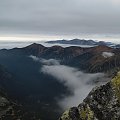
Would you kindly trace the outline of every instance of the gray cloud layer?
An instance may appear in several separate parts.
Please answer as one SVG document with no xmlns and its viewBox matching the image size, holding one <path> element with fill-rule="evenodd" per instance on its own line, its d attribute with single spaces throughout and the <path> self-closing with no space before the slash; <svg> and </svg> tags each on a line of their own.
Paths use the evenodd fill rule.
<svg viewBox="0 0 120 120">
<path fill-rule="evenodd" d="M 104 75 L 105 74 L 100 73 L 92 74 L 84 73 L 80 71 L 75 68 L 69 67 L 70 66 L 59 65 L 55 65 L 47 66 L 49 65 L 44 65 L 42 69 L 41 70 L 44 74 L 48 74 L 54 77 L 61 83 L 65 85 L 73 94 L 73 95 L 66 96 L 62 96 L 64 97 L 60 99 L 57 99 L 59 105 L 64 109 L 68 109 L 69 107 L 76 106 L 83 101 L 83 100 L 88 94 L 92 89 L 94 87 L 98 85 L 102 84 L 107 81 L 107 80 Z M 97 82 L 99 83 L 96 83 Z"/>
<path fill-rule="evenodd" d="M 73 93 L 72 95 L 64 96 L 64 94 L 62 98 L 58 98 L 57 100 L 59 105 L 64 109 L 66 109 L 73 106 L 77 106 L 79 103 L 83 101 L 83 100 L 88 94 L 92 89 L 94 87 L 98 85 L 100 85 L 106 83 L 107 80 L 108 82 L 108 78 L 104 76 L 106 75 L 102 73 L 91 74 L 87 73 L 84 73 L 75 68 L 63 65 L 60 65 L 59 61 L 54 59 L 44 60 L 46 59 L 40 59 L 36 57 L 32 56 L 30 56 L 34 61 L 43 63 L 44 64 L 40 71 L 40 72 L 44 72 L 42 73 L 50 75 L 56 78 L 56 80 L 57 80 L 65 86 Z"/>
<path fill-rule="evenodd" d="M 28 57 L 32 58 L 35 62 L 40 62 L 44 65 L 49 65 L 47 66 L 56 65 L 60 65 L 59 60 L 51 59 L 46 60 L 46 59 L 36 57 L 36 56 L 31 55 Z"/>
<path fill-rule="evenodd" d="M 114 34 L 119 34 L 120 28 L 120 23 L 119 25 L 120 17 L 120 4 L 119 0 L 1 0 L 0 3 L 0 32 L 2 33 L 31 34 L 29 33 L 33 34 L 54 35 L 79 35 L 80 33 L 91 34 L 107 33 Z"/>
</svg>

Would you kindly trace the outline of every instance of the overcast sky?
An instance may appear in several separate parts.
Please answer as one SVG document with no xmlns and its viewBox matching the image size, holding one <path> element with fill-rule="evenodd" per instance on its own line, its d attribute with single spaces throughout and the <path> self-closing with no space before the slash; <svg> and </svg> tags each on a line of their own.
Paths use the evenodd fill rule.
<svg viewBox="0 0 120 120">
<path fill-rule="evenodd" d="M 76 38 L 86 38 L 106 40 L 114 40 L 119 41 L 120 35 L 120 0 L 0 0 L 0 38 L 1 40 L 8 39 L 37 39 L 35 40 L 42 39 L 63 39 L 69 38 L 67 39 Z"/>
</svg>

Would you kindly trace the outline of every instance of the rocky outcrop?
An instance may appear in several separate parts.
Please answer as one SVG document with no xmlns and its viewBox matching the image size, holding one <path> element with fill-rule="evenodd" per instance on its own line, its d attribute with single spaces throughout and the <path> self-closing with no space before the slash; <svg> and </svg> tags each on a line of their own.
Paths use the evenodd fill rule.
<svg viewBox="0 0 120 120">
<path fill-rule="evenodd" d="M 12 75 L 2 66 L 0 64 L 0 120 L 39 120 L 39 117 L 34 113 L 36 112 L 30 112 L 27 110 L 26 109 L 24 105 L 17 101 L 17 99 L 15 99 L 14 93 L 16 89 L 14 82 L 16 82 L 13 79 Z"/>
<path fill-rule="evenodd" d="M 118 72 L 118 74 L 109 82 L 105 85 L 98 87 L 94 88 L 89 94 L 83 102 L 77 107 L 75 107 L 71 108 L 64 113 L 63 114 L 59 120 L 120 120 L 120 72 Z"/>
<path fill-rule="evenodd" d="M 37 118 L 36 116 L 33 112 L 29 112 L 24 109 L 24 106 L 21 105 L 16 102 L 8 97 L 8 96 L 4 91 L 0 89 L 0 120 L 39 120 L 38 116 Z"/>
<path fill-rule="evenodd" d="M 23 114 L 21 110 L 19 105 L 18 105 L 14 102 L 9 99 L 8 98 L 4 92 L 0 89 L 0 120 L 17 120 L 23 117 Z"/>
</svg>

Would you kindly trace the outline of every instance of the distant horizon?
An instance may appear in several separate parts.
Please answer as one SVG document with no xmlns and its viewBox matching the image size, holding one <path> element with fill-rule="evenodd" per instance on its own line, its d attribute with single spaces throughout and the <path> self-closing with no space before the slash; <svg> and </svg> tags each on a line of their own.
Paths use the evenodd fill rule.
<svg viewBox="0 0 120 120">
<path fill-rule="evenodd" d="M 62 40 L 67 40 L 78 39 L 83 40 L 81 39 L 86 40 L 88 40 L 101 41 L 109 42 L 118 43 L 116 44 L 120 43 L 120 38 L 118 37 L 114 38 L 110 37 L 111 38 L 105 37 L 101 37 L 101 38 L 96 36 L 94 37 L 81 37 L 75 36 L 77 37 L 72 37 L 64 36 L 66 37 L 60 36 L 42 36 L 42 37 L 35 35 L 37 36 L 33 35 L 35 36 L 22 36 L 24 37 L 20 36 L 10 36 L 4 37 L 6 36 L 0 36 L 0 42 L 31 42 L 44 41 L 42 42 L 47 41 Z"/>
</svg>

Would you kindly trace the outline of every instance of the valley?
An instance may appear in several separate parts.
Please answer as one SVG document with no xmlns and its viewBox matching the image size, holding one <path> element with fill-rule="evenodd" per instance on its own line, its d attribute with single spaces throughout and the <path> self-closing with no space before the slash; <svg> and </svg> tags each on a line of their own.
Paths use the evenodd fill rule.
<svg viewBox="0 0 120 120">
<path fill-rule="evenodd" d="M 91 84 L 93 85 L 87 91 L 87 85 L 86 88 L 86 93 L 81 100 L 82 101 L 93 87 L 97 85 L 100 85 L 107 82 L 111 78 L 113 77 L 115 72 L 119 70 L 120 64 L 119 49 L 115 49 L 107 46 L 101 45 L 103 46 L 97 46 L 89 48 L 85 48 L 74 46 L 64 48 L 60 46 L 46 47 L 40 44 L 34 43 L 30 45 L 22 48 L 4 49 L 0 50 L 0 61 L 1 67 L 0 84 L 1 88 L 5 90 L 10 98 L 14 100 L 19 104 L 21 104 L 26 112 L 34 114 L 36 118 L 40 118 L 43 120 L 48 120 L 48 115 L 50 120 L 56 120 L 64 110 L 61 106 L 61 104 L 64 105 L 64 101 L 74 94 L 77 96 L 80 94 L 76 94 L 76 88 L 75 91 L 71 90 L 71 83 L 63 84 L 67 80 L 71 79 L 65 76 L 64 76 L 61 70 L 66 71 L 66 74 L 73 74 L 74 83 L 74 87 L 77 88 L 76 83 L 85 85 L 87 84 L 79 82 L 80 76 L 82 77 L 84 74 L 78 71 L 81 71 L 87 73 L 91 74 L 102 73 L 106 75 L 92 75 L 91 80 L 87 78 L 88 86 Z M 54 74 L 60 74 L 64 81 L 58 81 L 58 77 L 54 76 Z M 51 70 L 55 70 L 52 75 L 50 72 Z M 43 68 L 48 71 L 41 72 Z M 62 97 L 64 96 L 68 96 L 68 98 Z M 110 56 L 109 55 L 110 53 L 114 53 Z M 80 91 L 84 90 L 82 87 Z M 76 73 L 78 75 L 76 78 Z M 70 107 L 71 104 L 67 106 Z M 103 54 L 105 51 L 105 55 Z M 87 76 L 87 74 L 84 75 Z"/>
</svg>

